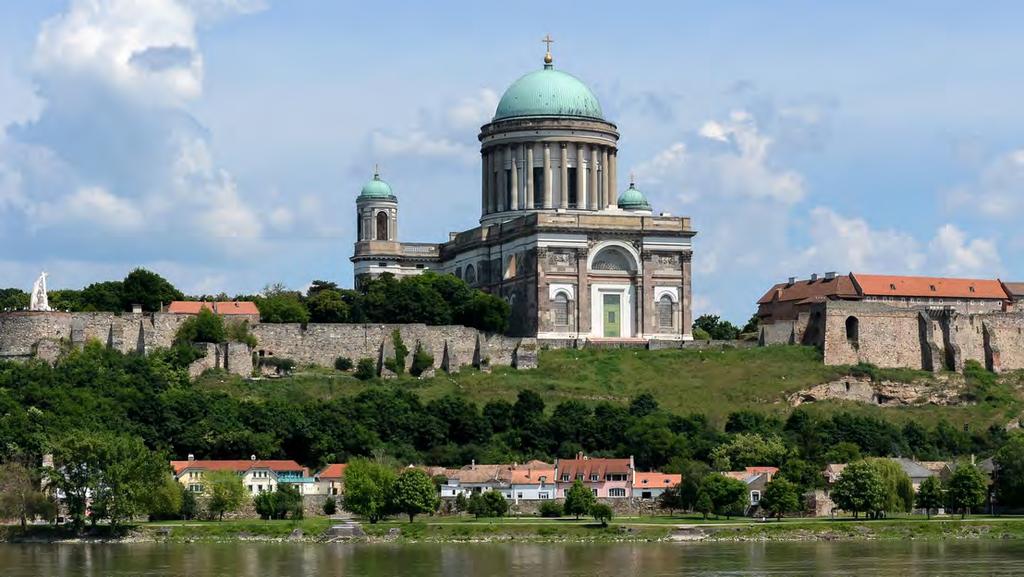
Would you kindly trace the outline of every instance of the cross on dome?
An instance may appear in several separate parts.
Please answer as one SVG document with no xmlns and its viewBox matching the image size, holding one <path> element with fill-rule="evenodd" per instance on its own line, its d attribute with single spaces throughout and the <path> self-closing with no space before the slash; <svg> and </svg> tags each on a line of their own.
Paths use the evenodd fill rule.
<svg viewBox="0 0 1024 577">
<path fill-rule="evenodd" d="M 555 42 L 548 33 L 541 41 L 546 44 L 546 53 L 544 59 L 545 65 L 552 65 L 553 59 L 551 52 L 551 44 Z"/>
</svg>

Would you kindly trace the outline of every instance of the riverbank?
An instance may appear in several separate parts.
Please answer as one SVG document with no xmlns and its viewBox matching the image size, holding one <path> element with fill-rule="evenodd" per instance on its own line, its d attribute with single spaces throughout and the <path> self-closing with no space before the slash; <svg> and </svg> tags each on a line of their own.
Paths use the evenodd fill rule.
<svg viewBox="0 0 1024 577">
<path fill-rule="evenodd" d="M 512 519 L 428 518 L 412 523 L 392 521 L 361 525 L 365 536 L 347 537 L 332 534 L 329 528 L 339 522 L 323 518 L 294 521 L 201 521 L 146 523 L 124 527 L 115 533 L 108 527 L 100 526 L 79 536 L 65 528 L 33 525 L 25 530 L 15 526 L 0 527 L 0 542 L 37 543 L 68 543 L 85 542 L 118 543 L 156 542 L 186 543 L 275 542 L 315 543 L 346 542 L 377 543 L 467 543 L 496 542 L 563 543 L 672 542 L 765 542 L 900 540 L 954 540 L 977 539 L 1024 540 L 1024 517 L 1005 517 L 941 518 L 929 520 L 914 517 L 866 521 L 818 519 L 787 519 L 782 521 L 722 520 L 705 521 L 690 517 L 621 518 L 605 527 L 588 520 L 558 519 Z"/>
</svg>

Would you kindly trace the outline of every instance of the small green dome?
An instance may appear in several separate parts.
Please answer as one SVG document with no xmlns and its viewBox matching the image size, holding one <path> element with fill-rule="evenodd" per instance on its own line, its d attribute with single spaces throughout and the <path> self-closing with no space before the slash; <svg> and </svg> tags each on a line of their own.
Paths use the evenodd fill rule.
<svg viewBox="0 0 1024 577">
<path fill-rule="evenodd" d="M 391 187 L 385 181 L 381 180 L 378 173 L 375 173 L 372 180 L 366 183 L 363 187 L 360 194 L 360 198 L 383 198 L 392 197 L 393 193 Z"/>
<path fill-rule="evenodd" d="M 580 80 L 570 74 L 556 70 L 547 62 L 543 69 L 526 74 L 514 82 L 504 93 L 493 117 L 494 121 L 516 117 L 545 116 L 564 116 L 603 119 L 602 111 L 598 100 L 591 90 Z"/>
<path fill-rule="evenodd" d="M 629 188 L 622 193 L 618 198 L 617 203 L 619 208 L 625 210 L 643 210 L 650 211 L 651 207 L 643 193 L 635 187 L 634 183 L 630 183 Z"/>
</svg>

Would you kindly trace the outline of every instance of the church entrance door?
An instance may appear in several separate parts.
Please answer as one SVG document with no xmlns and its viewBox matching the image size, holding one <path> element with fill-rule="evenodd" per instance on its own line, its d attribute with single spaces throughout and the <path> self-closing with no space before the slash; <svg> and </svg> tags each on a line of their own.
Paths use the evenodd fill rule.
<svg viewBox="0 0 1024 577">
<path fill-rule="evenodd" d="M 603 327 L 604 325 L 603 337 L 609 337 L 616 338 L 621 336 L 621 295 L 617 294 L 603 294 Z"/>
</svg>

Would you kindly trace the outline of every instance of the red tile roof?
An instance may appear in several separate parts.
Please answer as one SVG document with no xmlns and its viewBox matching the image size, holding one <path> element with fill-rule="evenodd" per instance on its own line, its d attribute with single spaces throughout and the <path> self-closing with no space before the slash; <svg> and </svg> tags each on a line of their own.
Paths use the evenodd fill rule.
<svg viewBox="0 0 1024 577">
<path fill-rule="evenodd" d="M 250 301 L 219 301 L 215 302 L 201 301 L 173 301 L 167 307 L 166 312 L 174 314 L 197 314 L 203 309 L 208 309 L 220 315 L 259 315 L 259 311 L 255 303 Z"/>
<path fill-rule="evenodd" d="M 930 297 L 941 298 L 988 299 L 1004 300 L 1008 298 L 1003 286 L 998 280 L 982 279 L 970 279 L 881 275 L 873 275 L 857 273 L 851 273 L 861 293 L 866 296 Z"/>
<path fill-rule="evenodd" d="M 829 280 L 821 276 L 815 280 L 798 280 L 793 283 L 780 283 L 775 285 L 758 300 L 758 304 L 767 304 L 773 302 L 802 301 L 814 297 L 845 299 L 858 299 L 858 292 L 848 275 L 838 275 Z"/>
<path fill-rule="evenodd" d="M 634 488 L 655 487 L 661 487 L 665 488 L 677 485 L 682 482 L 682 474 L 670 474 L 655 472 L 635 472 Z"/>
<path fill-rule="evenodd" d="M 306 469 L 293 460 L 183 460 L 181 461 L 171 461 L 170 463 L 176 475 L 189 468 L 214 471 L 228 470 L 242 473 L 252 469 L 266 468 L 275 471 L 300 471 L 305 475 Z"/>
<path fill-rule="evenodd" d="M 583 458 L 585 459 L 560 460 L 556 463 L 560 479 L 568 474 L 571 482 L 581 475 L 583 481 L 590 481 L 591 477 L 595 475 L 603 481 L 606 474 L 623 474 L 628 475 L 630 471 L 631 459 Z"/>
<path fill-rule="evenodd" d="M 545 468 L 517 468 L 510 471 L 510 480 L 512 484 L 520 484 L 527 485 L 540 483 L 542 479 L 546 483 L 553 483 L 556 481 L 555 476 L 555 470 L 553 466 L 549 465 Z"/>
<path fill-rule="evenodd" d="M 1002 282 L 1004 287 L 1009 296 L 1017 300 L 1024 300 L 1024 282 Z"/>
<path fill-rule="evenodd" d="M 348 464 L 342 463 L 340 464 L 329 464 L 315 476 L 322 479 L 339 479 L 344 476 L 344 472 Z"/>
</svg>

